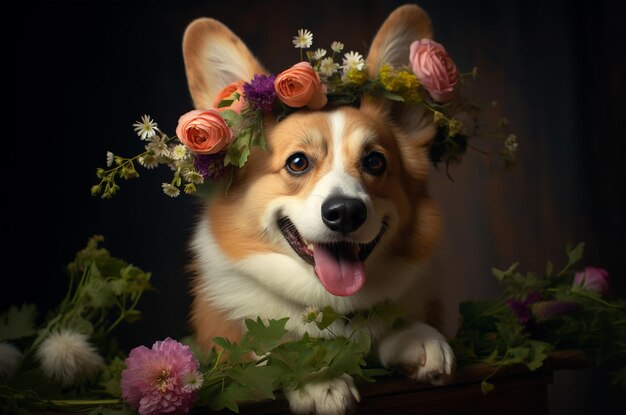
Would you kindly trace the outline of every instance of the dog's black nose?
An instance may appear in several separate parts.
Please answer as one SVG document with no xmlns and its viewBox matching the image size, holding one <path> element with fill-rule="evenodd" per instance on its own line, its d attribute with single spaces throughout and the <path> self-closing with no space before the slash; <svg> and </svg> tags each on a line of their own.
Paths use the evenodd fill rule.
<svg viewBox="0 0 626 415">
<path fill-rule="evenodd" d="M 343 233 L 348 233 L 357 229 L 365 222 L 367 215 L 367 209 L 365 203 L 359 199 L 351 198 L 341 196 L 330 196 L 322 205 L 321 210 L 323 222 L 330 230 Z"/>
</svg>

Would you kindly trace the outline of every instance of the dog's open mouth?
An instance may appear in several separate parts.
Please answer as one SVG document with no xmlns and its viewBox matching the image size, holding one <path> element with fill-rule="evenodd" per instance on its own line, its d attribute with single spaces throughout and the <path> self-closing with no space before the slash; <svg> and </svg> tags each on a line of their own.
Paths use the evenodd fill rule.
<svg viewBox="0 0 626 415">
<path fill-rule="evenodd" d="M 320 281 L 327 291 L 334 295 L 341 296 L 351 296 L 361 289 L 365 281 L 365 267 L 364 262 L 381 239 L 389 225 L 387 218 L 383 218 L 380 230 L 373 240 L 364 244 L 346 241 L 342 242 L 322 243 L 305 241 L 288 217 L 280 217 L 277 222 L 279 228 L 292 249 L 306 262 L 313 266 Z"/>
</svg>

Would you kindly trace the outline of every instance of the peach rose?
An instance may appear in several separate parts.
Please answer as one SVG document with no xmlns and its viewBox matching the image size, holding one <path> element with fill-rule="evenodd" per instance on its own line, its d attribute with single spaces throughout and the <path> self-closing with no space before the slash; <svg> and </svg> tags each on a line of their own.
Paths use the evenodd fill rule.
<svg viewBox="0 0 626 415">
<path fill-rule="evenodd" d="M 430 39 L 422 39 L 413 42 L 410 47 L 410 64 L 413 71 L 419 80 L 421 84 L 428 92 L 434 101 L 442 103 L 450 101 L 454 95 L 454 88 L 460 80 L 460 74 L 455 64 L 447 53 L 442 45 Z"/>
<path fill-rule="evenodd" d="M 243 95 L 243 87 L 244 81 L 240 80 L 241 81 L 234 82 L 228 85 L 219 92 L 214 101 L 213 105 L 216 110 L 220 112 L 228 109 L 234 111 L 239 114 L 244 108 L 246 104 Z M 219 103 L 223 100 L 228 99 L 233 99 L 232 95 L 236 92 L 241 95 L 239 99 L 234 101 L 231 105 L 226 107 L 218 108 Z"/>
<path fill-rule="evenodd" d="M 319 76 L 308 62 L 300 62 L 276 76 L 275 83 L 274 83 L 277 96 L 285 104 L 295 108 L 306 106 L 312 110 L 318 110 L 325 106 L 327 102 L 327 98 L 325 94 L 325 89 L 320 80 Z"/>
<path fill-rule="evenodd" d="M 176 135 L 185 146 L 194 153 L 199 154 L 214 154 L 219 152 L 227 146 L 231 142 L 233 135 L 231 130 L 217 111 L 213 110 L 193 110 L 180 117 L 176 131 Z"/>
</svg>

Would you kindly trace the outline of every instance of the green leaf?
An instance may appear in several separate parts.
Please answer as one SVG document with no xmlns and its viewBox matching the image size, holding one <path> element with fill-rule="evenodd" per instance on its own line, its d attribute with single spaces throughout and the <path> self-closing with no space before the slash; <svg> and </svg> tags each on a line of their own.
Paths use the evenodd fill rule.
<svg viewBox="0 0 626 415">
<path fill-rule="evenodd" d="M 546 276 L 549 277 L 551 276 L 554 268 L 552 261 L 548 261 L 546 267 Z"/>
<path fill-rule="evenodd" d="M 222 108 L 231 106 L 235 100 L 233 99 L 222 99 L 218 104 L 217 108 Z"/>
<path fill-rule="evenodd" d="M 573 248 L 568 248 L 567 250 L 568 262 L 568 267 L 576 263 L 582 259 L 583 254 L 585 245 L 584 242 L 580 242 Z"/>
<path fill-rule="evenodd" d="M 495 327 L 496 317 L 496 313 L 506 306 L 494 301 L 490 301 L 483 300 L 479 301 L 468 301 L 460 303 L 459 310 L 462 318 L 463 326 L 473 329 L 488 331 L 493 331 L 497 328 Z"/>
<path fill-rule="evenodd" d="M 262 120 L 260 120 L 255 129 L 255 133 L 254 140 L 253 144 L 258 145 L 262 150 L 266 150 L 267 148 L 265 139 L 264 130 L 262 124 Z"/>
<path fill-rule="evenodd" d="M 248 387 L 255 400 L 275 399 L 274 392 L 279 382 L 279 376 L 281 372 L 280 368 L 271 366 L 251 366 L 246 367 L 238 381 L 244 386 Z"/>
<path fill-rule="evenodd" d="M 531 352 L 528 347 L 519 346 L 521 347 L 514 347 L 509 349 L 504 360 L 503 364 L 524 364 L 527 358 Z"/>
<path fill-rule="evenodd" d="M 501 339 L 502 343 L 506 345 L 513 345 L 515 346 L 521 342 L 525 337 L 523 333 L 523 328 L 520 324 L 504 322 L 499 322 L 495 324 Z"/>
<path fill-rule="evenodd" d="M 326 305 L 322 311 L 322 322 L 316 322 L 317 327 L 322 331 L 328 327 L 338 319 L 342 317 L 342 315 L 337 313 L 332 307 Z"/>
<path fill-rule="evenodd" d="M 495 389 L 494 385 L 484 380 L 481 383 L 481 390 L 484 395 L 486 395 L 491 392 Z"/>
<path fill-rule="evenodd" d="M 505 271 L 499 270 L 495 268 L 492 268 L 492 274 L 501 282 L 505 279 L 512 276 L 512 275 L 519 264 L 519 262 L 517 262 L 513 264 Z"/>
<path fill-rule="evenodd" d="M 382 93 L 382 94 L 384 97 L 393 101 L 402 102 L 406 101 L 405 100 L 402 96 L 399 95 L 384 89 Z"/>
<path fill-rule="evenodd" d="M 115 296 L 112 285 L 107 281 L 101 278 L 92 278 L 86 285 L 84 288 L 91 301 L 91 306 L 95 308 L 107 308 L 111 306 L 115 303 Z"/>
<path fill-rule="evenodd" d="M 548 353 L 552 351 L 553 347 L 551 344 L 541 341 L 532 340 L 528 340 L 527 342 L 531 348 L 530 359 L 525 363 L 529 370 L 533 371 L 541 367 L 548 356 Z"/>
<path fill-rule="evenodd" d="M 235 413 L 239 413 L 237 402 L 241 400 L 249 399 L 249 394 L 247 389 L 243 388 L 236 384 L 230 384 L 225 386 L 223 390 L 219 390 L 211 394 L 212 400 L 208 403 L 211 410 L 220 411 L 225 408 Z"/>
<path fill-rule="evenodd" d="M 105 391 L 109 394 L 115 397 L 121 397 L 121 389 L 120 384 L 121 374 L 124 369 L 127 369 L 123 359 L 116 355 L 109 363 L 103 366 L 100 378 L 100 385 L 104 387 Z"/>
<path fill-rule="evenodd" d="M 0 341 L 9 340 L 13 340 L 34 335 L 36 333 L 35 326 L 35 320 L 37 316 L 37 310 L 35 304 L 28 304 L 24 303 L 19 309 L 15 306 L 10 307 L 8 311 L 0 315 Z"/>
<path fill-rule="evenodd" d="M 239 362 L 244 358 L 246 354 L 252 351 L 251 349 L 248 349 L 235 343 L 232 343 L 227 339 L 220 337 L 216 337 L 211 340 L 217 345 L 225 350 L 223 351 L 228 352 L 229 360 L 233 362 Z"/>
<path fill-rule="evenodd" d="M 232 110 L 225 110 L 220 112 L 220 115 L 231 128 L 239 124 L 243 119 L 243 117 L 239 114 Z"/>
<path fill-rule="evenodd" d="M 245 320 L 247 331 L 244 337 L 246 343 L 250 345 L 253 351 L 258 355 L 262 355 L 272 350 L 282 342 L 285 335 L 288 331 L 284 328 L 289 318 L 285 318 L 278 320 L 269 320 L 267 327 L 263 322 L 259 316 L 256 321 L 249 319 Z"/>
<path fill-rule="evenodd" d="M 332 361 L 329 366 L 336 377 L 344 373 L 359 376 L 361 375 L 362 366 L 365 366 L 364 354 L 359 345 L 346 339 L 336 338 L 337 344 L 340 348 L 334 359 Z"/>
</svg>

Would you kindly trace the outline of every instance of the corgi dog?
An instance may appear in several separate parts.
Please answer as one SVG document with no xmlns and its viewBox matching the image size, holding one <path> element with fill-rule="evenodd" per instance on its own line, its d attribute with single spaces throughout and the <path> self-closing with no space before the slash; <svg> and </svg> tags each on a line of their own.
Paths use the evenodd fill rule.
<svg viewBox="0 0 626 415">
<path fill-rule="evenodd" d="M 404 307 L 409 325 L 397 332 L 386 332 L 379 327 L 370 327 L 378 356 L 383 365 L 407 367 L 413 379 L 435 382 L 452 372 L 455 357 L 444 336 L 431 325 L 439 319 L 435 276 L 428 272 L 428 262 L 440 232 L 440 216 L 427 188 L 429 164 L 428 148 L 436 133 L 432 118 L 421 106 L 363 97 L 359 107 L 331 107 L 316 111 L 300 110 L 279 121 L 268 115 L 264 121 L 267 149 L 254 148 L 245 166 L 237 171 L 227 193 L 220 192 L 209 201 L 192 237 L 193 269 L 191 322 L 198 342 L 207 349 L 212 346 L 211 339 L 217 335 L 236 342 L 245 330 L 245 318 L 279 319 L 289 317 L 286 328 L 296 335 L 325 336 L 326 332 L 301 320 L 307 308 L 330 306 L 342 315 L 366 310 L 388 299 Z M 191 23 L 184 35 L 183 52 L 190 91 L 196 108 L 211 109 L 218 93 L 228 84 L 268 73 L 238 37 L 219 21 L 203 17 Z M 414 4 L 400 7 L 386 19 L 373 41 L 365 62 L 373 78 L 383 63 L 398 67 L 409 64 L 409 45 L 415 40 L 433 36 L 428 14 Z M 286 394 L 293 412 L 344 413 L 360 399 L 351 377 L 346 375 L 331 381 L 308 385 Z M 349 328 L 337 320 L 331 327 L 334 334 L 349 334 Z"/>
</svg>

